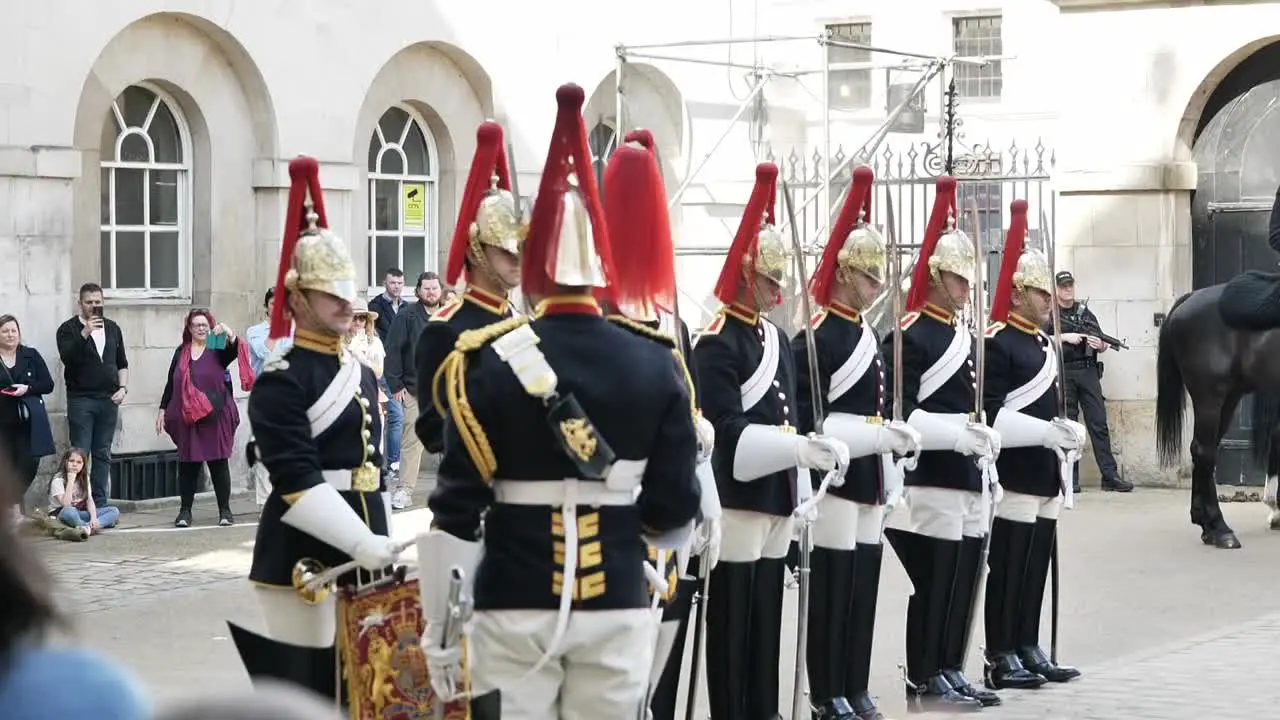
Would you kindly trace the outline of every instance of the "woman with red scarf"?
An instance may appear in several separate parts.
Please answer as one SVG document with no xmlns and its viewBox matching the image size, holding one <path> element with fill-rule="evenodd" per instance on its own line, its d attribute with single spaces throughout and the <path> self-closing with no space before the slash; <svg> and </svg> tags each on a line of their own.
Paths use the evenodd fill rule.
<svg viewBox="0 0 1280 720">
<path fill-rule="evenodd" d="M 248 353 L 240 353 L 238 339 L 228 327 L 216 321 L 209 310 L 197 309 L 188 313 L 183 333 L 183 343 L 175 350 L 156 420 L 156 434 L 167 432 L 177 447 L 179 462 L 179 489 L 182 505 L 173 525 L 182 529 L 192 524 L 192 506 L 202 463 L 207 464 L 219 510 L 219 526 L 230 526 L 235 522 L 230 507 L 230 476 L 228 460 L 232 452 L 235 432 L 240 420 L 228 368 L 231 363 L 238 362 L 242 386 L 249 390 L 253 380 Z"/>
</svg>

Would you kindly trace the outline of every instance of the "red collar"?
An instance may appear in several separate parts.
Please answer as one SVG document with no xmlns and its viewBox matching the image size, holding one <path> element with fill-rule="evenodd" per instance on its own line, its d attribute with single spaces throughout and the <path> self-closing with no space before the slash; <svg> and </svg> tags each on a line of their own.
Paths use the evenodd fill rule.
<svg viewBox="0 0 1280 720">
<path fill-rule="evenodd" d="M 595 298 L 590 295 L 554 295 L 547 298 L 538 303 L 535 314 L 538 318 L 546 316 L 561 315 L 587 315 L 602 316 L 601 308 Z"/>
<path fill-rule="evenodd" d="M 827 307 L 828 311 L 837 316 L 854 323 L 860 322 L 860 312 L 839 302 L 832 301 Z"/>
<path fill-rule="evenodd" d="M 759 321 L 759 313 L 739 303 L 734 303 L 724 308 L 725 313 L 753 327 L 757 325 Z"/>
<path fill-rule="evenodd" d="M 1037 335 L 1039 330 L 1038 326 L 1025 318 L 1011 311 L 1007 317 L 1007 324 L 1023 332 L 1033 335 Z"/>
<path fill-rule="evenodd" d="M 463 296 L 464 300 L 469 301 L 478 306 L 495 314 L 500 315 L 505 314 L 508 308 L 508 300 L 504 297 L 498 296 L 473 285 L 468 287 Z"/>
<path fill-rule="evenodd" d="M 954 313 L 947 309 L 932 303 L 928 303 L 922 308 L 921 313 L 929 316 L 941 322 L 948 324 L 952 324 L 955 317 Z"/>
</svg>

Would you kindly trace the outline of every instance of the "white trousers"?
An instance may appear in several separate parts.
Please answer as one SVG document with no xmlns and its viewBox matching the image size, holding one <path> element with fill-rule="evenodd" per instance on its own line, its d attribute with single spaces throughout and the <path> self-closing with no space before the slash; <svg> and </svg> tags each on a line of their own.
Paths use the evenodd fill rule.
<svg viewBox="0 0 1280 720">
<path fill-rule="evenodd" d="M 475 696 L 500 691 L 502 720 L 627 720 L 638 716 L 646 694 L 656 627 L 651 609 L 642 609 L 574 612 L 553 657 L 535 674 L 525 677 L 541 657 L 556 630 L 557 613 L 553 610 L 510 610 L 477 612 L 471 634 L 471 677 Z"/>
<path fill-rule="evenodd" d="M 266 636 L 277 641 L 310 648 L 326 648 L 334 645 L 336 634 L 336 600 L 332 593 L 320 604 L 310 605 L 303 602 L 292 588 L 277 588 L 255 585 L 253 589 L 265 621 Z"/>
<path fill-rule="evenodd" d="M 817 508 L 817 519 L 812 528 L 814 546 L 837 550 L 846 551 L 855 550 L 857 544 L 877 545 L 882 542 L 884 507 L 877 505 L 867 505 L 826 494 L 819 502 Z"/>
<path fill-rule="evenodd" d="M 793 520 L 791 516 L 782 517 L 749 511 L 724 508 L 722 512 L 722 541 L 719 561 L 724 562 L 749 563 L 765 558 L 772 559 L 784 558 L 789 550 L 793 531 Z"/>
<path fill-rule="evenodd" d="M 1025 523 L 1034 523 L 1038 517 L 1057 521 L 1063 506 L 1063 500 L 1062 496 L 1044 497 L 1013 492 L 1006 490 L 996 509 L 996 517 L 1014 522 Z"/>
<path fill-rule="evenodd" d="M 907 486 L 904 492 L 904 502 L 890 519 L 888 526 L 941 540 L 960 540 L 964 537 L 981 537 L 986 534 L 988 523 L 988 512 L 987 503 L 981 493 L 942 488 L 919 486 Z"/>
<path fill-rule="evenodd" d="M 258 462 L 253 465 L 251 469 L 251 473 L 253 478 L 256 503 L 260 509 L 265 503 L 272 489 L 268 471 L 262 463 Z"/>
</svg>

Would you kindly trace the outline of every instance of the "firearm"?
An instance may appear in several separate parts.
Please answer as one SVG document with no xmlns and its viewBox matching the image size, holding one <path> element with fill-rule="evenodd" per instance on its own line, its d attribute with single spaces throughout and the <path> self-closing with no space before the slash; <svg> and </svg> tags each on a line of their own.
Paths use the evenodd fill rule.
<svg viewBox="0 0 1280 720">
<path fill-rule="evenodd" d="M 1095 320 L 1090 321 L 1080 314 L 1061 314 L 1060 319 L 1063 332 L 1072 332 L 1096 337 L 1114 348 L 1124 350 L 1130 349 L 1126 343 L 1121 340 L 1103 332 Z M 1081 306 L 1083 310 L 1088 310 L 1087 299 Z"/>
</svg>

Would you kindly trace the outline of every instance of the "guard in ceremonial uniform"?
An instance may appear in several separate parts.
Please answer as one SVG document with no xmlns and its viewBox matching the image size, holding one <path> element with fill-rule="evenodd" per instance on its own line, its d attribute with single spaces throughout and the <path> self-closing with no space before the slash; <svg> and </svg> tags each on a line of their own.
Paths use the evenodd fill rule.
<svg viewBox="0 0 1280 720">
<path fill-rule="evenodd" d="M 875 300 L 885 279 L 886 245 L 884 238 L 864 221 L 869 213 L 874 173 L 868 166 L 855 168 L 853 180 L 811 284 L 815 304 L 822 307 L 812 320 L 817 360 L 818 408 L 825 412 L 824 432 L 848 444 L 851 460 L 843 486 L 831 489 L 818 504 L 812 535 L 807 666 L 811 703 L 816 707 L 815 720 L 883 720 L 868 691 L 876 607 L 881 566 L 885 503 L 889 496 L 902 492 L 891 456 L 918 453 L 919 435 L 907 423 L 886 421 L 885 365 L 874 329 L 859 314 Z M 795 334 L 791 347 L 797 369 L 798 424 L 802 432 L 813 432 L 813 402 L 806 331 Z"/>
<path fill-rule="evenodd" d="M 994 689 L 1039 687 L 1047 681 L 1066 682 L 1081 675 L 1077 669 L 1054 664 L 1040 647 L 1039 629 L 1047 577 L 1060 509 L 1072 506 L 1072 464 L 1067 462 L 1067 453 L 1083 446 L 1085 428 L 1077 422 L 1059 417 L 1058 358 L 1051 339 L 1040 328 L 1050 317 L 1053 300 L 1052 272 L 1044 255 L 1024 246 L 1027 223 L 1027 201 L 1013 201 L 1010 228 L 1006 239 L 1000 276 L 994 287 L 990 325 L 986 331 L 985 386 L 986 418 L 1000 434 L 1002 448 L 997 464 L 1004 492 L 996 507 L 991 532 L 985 602 L 986 656 L 985 684 Z"/>
<path fill-rule="evenodd" d="M 813 492 L 808 477 L 800 478 L 797 469 L 831 470 L 848 462 L 848 447 L 828 437 L 808 437 L 797 433 L 796 373 L 786 334 L 763 316 L 780 302 L 789 257 L 773 224 L 777 167 L 767 162 L 757 167 L 755 185 L 714 291 L 724 307 L 695 343 L 694 356 L 700 382 L 702 411 L 716 429 L 712 463 L 723 509 L 720 561 L 710 575 L 707 614 L 707 680 L 712 720 L 768 720 L 779 716 L 778 667 L 786 554 L 793 538 L 793 510 Z"/>
<path fill-rule="evenodd" d="M 352 302 L 357 295 L 355 270 L 344 242 L 328 231 L 316 160 L 301 156 L 290 163 L 291 190 L 270 328 L 270 338 L 288 336 L 291 317 L 296 326 L 292 349 L 270 356 L 250 396 L 248 411 L 259 459 L 272 477 L 272 490 L 261 512 L 249 577 L 265 618 L 266 638 L 230 623 L 233 638 L 251 676 L 287 680 L 335 698 L 335 600 L 326 590 L 311 592 L 302 587 L 311 574 L 354 560 L 367 570 L 383 569 L 394 561 L 397 549 L 388 537 L 389 499 L 379 473 L 381 424 L 377 411 L 378 391 L 374 372 L 351 356 L 340 342 L 352 322 Z"/>
<path fill-rule="evenodd" d="M 477 129 L 477 144 L 449 253 L 444 280 L 453 287 L 466 271 L 467 288 L 461 296 L 448 302 L 431 316 L 416 345 L 415 359 L 421 395 L 418 405 L 421 409 L 414 428 L 428 453 L 442 452 L 443 420 L 431 395 L 432 379 L 446 356 L 452 351 L 459 334 L 512 317 L 512 308 L 506 294 L 520 283 L 519 253 L 527 228 L 515 206 L 501 125 L 487 120 Z"/>
<path fill-rule="evenodd" d="M 680 378 L 688 378 L 697 404 L 697 375 L 685 360 L 692 355 L 687 326 L 672 313 L 677 301 L 673 246 L 665 191 L 650 131 L 637 129 L 626 136 L 625 143 L 610 158 L 604 177 L 604 207 L 617 273 L 625 288 L 630 278 L 653 284 L 630 289 L 628 296 L 618 297 L 618 312 L 609 318 L 645 336 L 660 332 L 663 344 L 670 344 L 669 338 L 678 338 L 680 351 L 673 365 Z M 690 573 L 691 553 L 697 548 L 708 571 L 714 568 L 719 550 L 721 509 L 710 461 L 715 436 L 711 423 L 695 412 L 695 424 L 699 437 L 697 463 L 702 495 L 697 537 L 691 543 L 672 552 L 650 547 L 650 559 L 657 573 L 665 579 L 667 591 L 656 596 L 662 612 L 650 678 L 651 720 L 674 720 L 688 620 L 697 586 L 697 567 Z"/>
<path fill-rule="evenodd" d="M 974 248 L 969 238 L 955 228 L 955 178 L 943 177 L 937 180 L 936 196 L 904 308 L 910 313 L 902 319 L 902 417 L 921 434 L 921 451 L 916 469 L 905 474 L 905 512 L 894 513 L 886 534 L 912 582 L 913 592 L 908 603 L 906 633 L 908 698 L 919 708 L 959 712 L 999 704 L 998 695 L 972 685 L 963 673 L 966 639 L 987 525 L 987 485 L 978 463 L 992 463 L 999 449 L 999 435 L 976 421 L 975 342 L 970 329 L 956 317 L 969 301 L 970 285 L 976 274 Z M 891 357 L 895 333 L 886 338 L 884 354 Z"/>
<path fill-rule="evenodd" d="M 433 530 L 418 540 L 426 630 L 423 645 L 434 688 L 448 698 L 460 688 L 461 646 L 447 633 L 460 603 L 447 592 L 451 573 L 474 580 L 475 617 L 468 650 L 476 720 L 541 720 L 639 717 L 646 694 L 656 628 L 646 574 L 646 541 L 667 550 L 687 541 L 701 498 L 694 468 L 697 445 L 689 385 L 673 370 L 674 341 L 660 342 L 605 319 L 593 293 L 624 297 L 642 278 L 615 275 L 581 115 L 583 88 L 568 84 L 557 91 L 559 110 L 524 249 L 522 289 L 538 305 L 535 318 L 519 317 L 462 334 L 439 374 L 449 414 L 437 489 L 432 493 Z"/>
</svg>

